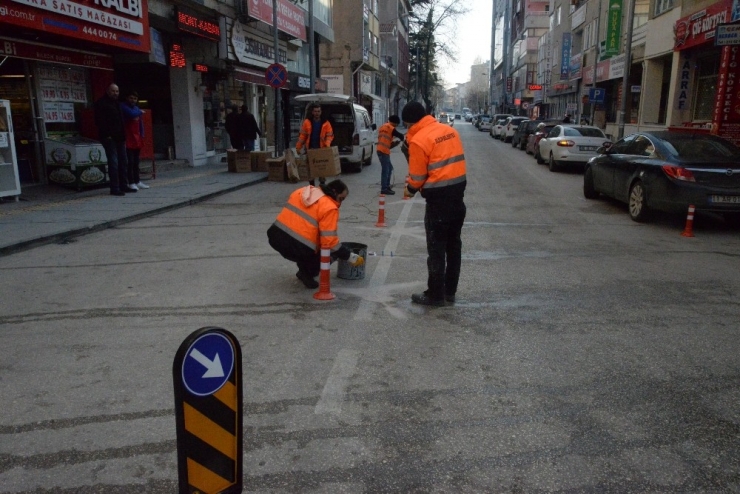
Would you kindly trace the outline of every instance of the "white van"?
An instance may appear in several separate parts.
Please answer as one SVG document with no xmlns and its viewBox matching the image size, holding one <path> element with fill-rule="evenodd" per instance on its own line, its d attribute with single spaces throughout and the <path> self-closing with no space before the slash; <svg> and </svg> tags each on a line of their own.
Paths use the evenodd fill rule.
<svg viewBox="0 0 740 494">
<path fill-rule="evenodd" d="M 338 147 L 341 163 L 356 171 L 361 172 L 363 166 L 371 165 L 374 148 L 377 138 L 376 131 L 377 125 L 372 123 L 370 115 L 365 107 L 354 103 L 352 98 L 348 95 L 316 93 L 296 96 L 294 101 L 320 104 L 322 108 L 322 116 L 328 119 L 332 126 L 334 134 L 332 145 Z M 304 119 L 306 114 L 304 109 Z"/>
</svg>

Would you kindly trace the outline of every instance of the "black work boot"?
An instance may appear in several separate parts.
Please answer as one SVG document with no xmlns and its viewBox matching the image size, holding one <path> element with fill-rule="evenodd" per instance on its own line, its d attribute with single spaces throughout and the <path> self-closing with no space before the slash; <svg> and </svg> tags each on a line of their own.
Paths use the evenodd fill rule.
<svg viewBox="0 0 740 494">
<path fill-rule="evenodd" d="M 426 292 L 419 294 L 412 294 L 412 302 L 417 304 L 431 306 L 444 306 L 445 302 L 444 298 L 436 299 L 430 297 Z"/>
<path fill-rule="evenodd" d="M 308 274 L 300 270 L 296 273 L 296 277 L 308 288 L 313 289 L 319 287 L 319 283 L 312 277 Z"/>
</svg>

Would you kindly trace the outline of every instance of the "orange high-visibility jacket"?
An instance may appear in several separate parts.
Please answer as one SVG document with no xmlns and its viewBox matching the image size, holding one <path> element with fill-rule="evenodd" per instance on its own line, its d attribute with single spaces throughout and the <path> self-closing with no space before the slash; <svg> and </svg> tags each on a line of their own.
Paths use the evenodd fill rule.
<svg viewBox="0 0 740 494">
<path fill-rule="evenodd" d="M 296 150 L 301 151 L 305 145 L 308 150 L 312 128 L 312 121 L 309 119 L 305 119 L 302 124 L 299 134 L 298 140 L 296 144 Z M 320 148 L 330 147 L 334 137 L 332 126 L 327 119 L 321 126 L 320 137 Z"/>
<path fill-rule="evenodd" d="M 338 236 L 339 202 L 324 194 L 321 189 L 312 186 L 308 186 L 295 190 L 289 197 L 288 202 L 279 214 L 274 225 L 296 240 L 318 253 L 321 248 L 337 252 L 342 246 Z"/>
<path fill-rule="evenodd" d="M 387 122 L 381 126 L 378 131 L 377 152 L 385 154 L 390 154 L 391 146 L 393 138 L 393 132 L 396 128 L 389 122 Z"/>
<path fill-rule="evenodd" d="M 409 186 L 416 190 L 428 190 L 445 187 L 466 181 L 466 164 L 462 142 L 458 132 L 451 127 L 437 122 L 433 116 L 427 115 L 409 129 L 406 136 L 409 148 Z"/>
</svg>

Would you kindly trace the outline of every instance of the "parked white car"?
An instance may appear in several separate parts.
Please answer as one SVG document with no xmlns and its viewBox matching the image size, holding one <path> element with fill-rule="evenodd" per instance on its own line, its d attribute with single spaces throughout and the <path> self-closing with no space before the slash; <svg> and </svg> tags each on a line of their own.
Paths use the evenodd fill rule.
<svg viewBox="0 0 740 494">
<path fill-rule="evenodd" d="M 481 117 L 480 123 L 478 127 L 478 130 L 484 132 L 490 132 L 492 123 L 491 121 L 491 117 L 487 116 L 482 116 L 484 117 Z"/>
<path fill-rule="evenodd" d="M 506 142 L 510 142 L 520 123 L 525 120 L 528 120 L 528 117 L 522 116 L 511 116 L 513 117 L 508 117 L 500 134 L 499 137 L 502 141 Z"/>
<path fill-rule="evenodd" d="M 499 119 L 499 120 L 493 123 L 490 130 L 490 136 L 494 138 L 499 139 L 503 129 L 506 119 Z"/>
<path fill-rule="evenodd" d="M 370 165 L 372 161 L 374 146 L 377 140 L 377 125 L 372 123 L 370 115 L 366 108 L 352 102 L 352 98 L 348 95 L 321 93 L 297 95 L 295 101 L 306 103 L 319 103 L 322 108 L 322 115 L 330 120 L 334 133 L 333 146 L 337 146 L 341 163 L 357 171 L 362 171 L 362 167 Z"/>
<path fill-rule="evenodd" d="M 600 128 L 592 126 L 586 126 L 566 124 L 557 125 L 544 137 L 538 142 L 540 158 L 548 162 L 550 171 L 556 171 L 567 164 L 584 165 L 593 157 L 598 156 L 597 149 L 605 145 L 611 145 L 610 141 Z"/>
</svg>

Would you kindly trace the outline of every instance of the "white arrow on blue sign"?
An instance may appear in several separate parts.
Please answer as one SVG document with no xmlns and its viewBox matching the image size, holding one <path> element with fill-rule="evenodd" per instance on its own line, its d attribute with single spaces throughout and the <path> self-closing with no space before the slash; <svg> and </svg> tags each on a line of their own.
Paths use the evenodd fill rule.
<svg viewBox="0 0 740 494">
<path fill-rule="evenodd" d="M 182 376 L 183 384 L 190 393 L 199 396 L 208 396 L 219 390 L 228 380 L 231 375 L 234 364 L 234 349 L 230 340 L 224 335 L 217 333 L 207 333 L 195 340 L 189 347 L 182 364 Z"/>
</svg>

